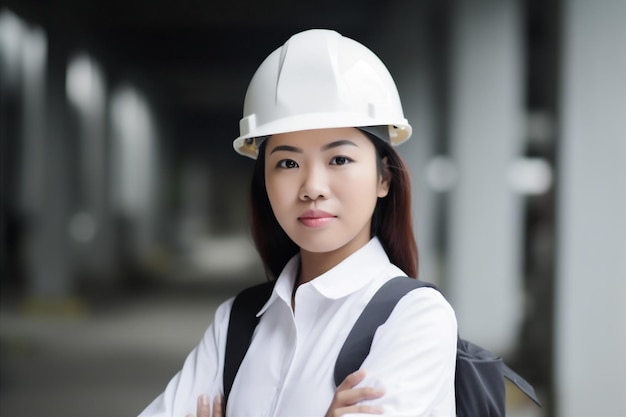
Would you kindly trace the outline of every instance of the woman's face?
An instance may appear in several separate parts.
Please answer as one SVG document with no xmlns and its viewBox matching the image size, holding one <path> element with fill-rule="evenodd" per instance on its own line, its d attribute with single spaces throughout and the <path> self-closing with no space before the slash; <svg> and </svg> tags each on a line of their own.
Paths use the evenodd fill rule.
<svg viewBox="0 0 626 417">
<path fill-rule="evenodd" d="M 265 173 L 266 189 L 272 209 L 279 224 L 290 238 L 304 251 L 316 253 L 341 252 L 347 256 L 367 243 L 370 238 L 371 218 L 378 198 L 386 196 L 389 190 L 389 183 L 378 174 L 375 147 L 363 133 L 355 128 L 333 128 L 293 132 L 274 135 L 268 139 L 265 149 Z"/>
</svg>

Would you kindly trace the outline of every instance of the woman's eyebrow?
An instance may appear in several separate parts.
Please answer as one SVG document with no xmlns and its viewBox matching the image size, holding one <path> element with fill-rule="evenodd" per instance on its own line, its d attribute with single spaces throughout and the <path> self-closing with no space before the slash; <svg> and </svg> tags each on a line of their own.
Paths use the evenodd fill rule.
<svg viewBox="0 0 626 417">
<path fill-rule="evenodd" d="M 358 147 L 358 145 L 352 141 L 348 140 L 337 140 L 339 141 L 332 142 L 323 146 L 321 149 L 324 151 L 337 147 L 347 145 Z"/>
<path fill-rule="evenodd" d="M 271 150 L 270 154 L 272 154 L 278 151 L 286 151 L 298 153 L 303 153 L 303 149 L 287 145 L 278 145 Z"/>
<path fill-rule="evenodd" d="M 325 151 L 337 147 L 346 145 L 358 147 L 358 145 L 352 141 L 348 140 L 338 140 L 325 145 L 321 147 L 322 151 Z M 278 145 L 271 150 L 270 155 L 278 151 L 285 151 L 297 153 L 303 153 L 303 150 L 300 148 L 288 145 Z"/>
</svg>

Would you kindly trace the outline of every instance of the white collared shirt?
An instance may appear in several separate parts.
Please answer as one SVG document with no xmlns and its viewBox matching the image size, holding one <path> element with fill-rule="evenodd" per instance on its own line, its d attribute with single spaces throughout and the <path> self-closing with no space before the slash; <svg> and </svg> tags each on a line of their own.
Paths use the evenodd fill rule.
<svg viewBox="0 0 626 417">
<path fill-rule="evenodd" d="M 372 296 L 388 279 L 405 274 L 390 262 L 378 239 L 374 238 L 370 242 L 332 269 L 298 288 L 296 293 L 295 312 L 291 309 L 291 297 L 300 258 L 295 256 L 286 266 L 277 281 L 271 297 L 259 313 L 261 317 L 249 349 L 236 376 L 228 402 L 227 417 L 283 416 L 287 417 L 324 416 L 331 402 L 336 389 L 333 376 L 335 361 L 349 331 Z M 386 323 L 379 328 L 373 340 L 371 350 L 361 367 L 367 374 L 362 386 L 384 387 L 386 392 L 382 398 L 369 402 L 383 407 L 387 416 L 455 416 L 454 380 L 456 356 L 457 322 L 452 308 L 438 291 L 428 288 L 420 288 L 409 293 L 398 303 Z M 218 307 L 214 322 L 208 329 L 200 343 L 188 356 L 181 371 L 171 380 L 165 391 L 148 406 L 140 416 L 184 416 L 189 413 L 195 414 L 197 396 L 206 393 L 214 396 L 223 393 L 222 376 L 228 320 L 232 303 L 232 298 Z"/>
</svg>

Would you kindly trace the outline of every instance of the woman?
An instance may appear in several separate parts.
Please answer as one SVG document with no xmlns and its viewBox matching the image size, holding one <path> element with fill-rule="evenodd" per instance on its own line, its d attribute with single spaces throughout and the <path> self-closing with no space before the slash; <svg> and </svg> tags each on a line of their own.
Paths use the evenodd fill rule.
<svg viewBox="0 0 626 417">
<path fill-rule="evenodd" d="M 271 280 L 275 279 L 273 293 L 259 313 L 260 319 L 250 346 L 238 372 L 229 395 L 227 409 L 223 410 L 222 370 L 231 299 L 217 309 L 215 319 L 178 374 L 170 382 L 165 391 L 140 416 L 193 416 L 199 417 L 270 416 L 336 416 L 354 413 L 423 416 L 455 416 L 454 384 L 457 329 L 453 310 L 437 291 L 427 288 L 412 291 L 399 302 L 386 323 L 379 328 L 363 366 L 336 388 L 333 381 L 333 366 L 346 336 L 372 295 L 386 282 L 397 275 L 417 276 L 417 250 L 412 231 L 409 179 L 405 164 L 392 147 L 409 138 L 412 129 L 404 118 L 397 90 L 388 70 L 374 54 L 359 43 L 328 30 L 310 30 L 295 35 L 263 61 L 249 85 L 240 126 L 241 135 L 233 144 L 238 153 L 256 159 L 251 188 L 251 227 L 254 240 Z"/>
</svg>

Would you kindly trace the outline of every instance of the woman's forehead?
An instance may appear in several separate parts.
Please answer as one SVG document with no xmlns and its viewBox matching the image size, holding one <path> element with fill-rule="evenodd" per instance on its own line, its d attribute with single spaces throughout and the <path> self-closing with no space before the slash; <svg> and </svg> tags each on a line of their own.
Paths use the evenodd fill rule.
<svg viewBox="0 0 626 417">
<path fill-rule="evenodd" d="M 324 147 L 327 144 L 339 141 L 349 141 L 358 144 L 369 142 L 369 140 L 363 132 L 356 128 L 346 127 L 348 128 L 335 128 L 308 130 L 299 131 L 277 134 L 268 138 L 266 147 L 270 148 L 279 145 L 288 145 L 310 148 Z"/>
</svg>

